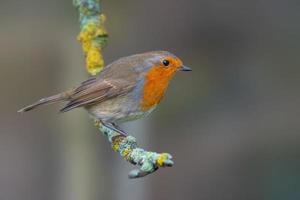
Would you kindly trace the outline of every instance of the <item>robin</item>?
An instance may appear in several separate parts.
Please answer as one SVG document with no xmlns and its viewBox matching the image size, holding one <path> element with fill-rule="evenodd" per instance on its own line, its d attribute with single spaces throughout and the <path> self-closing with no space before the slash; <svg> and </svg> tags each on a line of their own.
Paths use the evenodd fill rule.
<svg viewBox="0 0 300 200">
<path fill-rule="evenodd" d="M 68 103 L 59 112 L 66 112 L 76 108 L 82 107 L 86 109 L 90 115 L 94 118 L 101 121 L 105 126 L 114 130 L 123 135 L 127 135 L 118 125 L 119 123 L 138 119 L 151 113 L 156 107 L 162 99 L 170 81 L 177 71 L 192 71 L 189 67 L 184 66 L 182 61 L 173 54 L 166 51 L 153 51 L 121 58 L 114 62 L 106 66 L 98 76 L 92 77 L 82 83 L 77 87 L 49 97 L 43 98 L 36 102 L 18 111 L 23 112 L 29 111 L 41 105 L 43 105 L 66 101 Z"/>
</svg>

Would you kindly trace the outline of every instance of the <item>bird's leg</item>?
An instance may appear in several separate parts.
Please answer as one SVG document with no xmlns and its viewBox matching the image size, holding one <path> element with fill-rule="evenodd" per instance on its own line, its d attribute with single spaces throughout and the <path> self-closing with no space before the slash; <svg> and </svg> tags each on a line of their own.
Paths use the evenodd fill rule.
<svg viewBox="0 0 300 200">
<path fill-rule="evenodd" d="M 114 122 L 110 123 L 117 129 L 121 131 L 126 135 L 124 136 L 128 136 L 128 135 L 119 125 Z"/>
<path fill-rule="evenodd" d="M 119 133 L 120 133 L 125 136 L 129 136 L 128 135 L 120 126 L 113 122 L 111 123 L 115 129 L 119 131 Z"/>
<path fill-rule="evenodd" d="M 120 128 L 117 124 L 108 122 L 103 122 L 104 126 L 117 132 L 124 136 L 128 136 L 128 134 Z"/>
</svg>

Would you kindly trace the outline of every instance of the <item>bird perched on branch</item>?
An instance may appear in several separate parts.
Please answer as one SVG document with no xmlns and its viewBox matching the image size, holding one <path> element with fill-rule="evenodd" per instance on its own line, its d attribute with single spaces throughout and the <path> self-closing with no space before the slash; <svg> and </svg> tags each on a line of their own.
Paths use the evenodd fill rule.
<svg viewBox="0 0 300 200">
<path fill-rule="evenodd" d="M 77 87 L 49 97 L 43 98 L 36 102 L 18 111 L 19 112 L 25 112 L 33 109 L 41 105 L 50 104 L 60 102 L 69 102 L 59 111 L 64 112 L 81 107 L 85 108 L 95 119 L 99 120 L 106 126 L 114 130 L 123 135 L 127 134 L 116 125 L 122 122 L 138 119 L 145 116 L 155 109 L 161 100 L 168 86 L 169 82 L 177 71 L 192 71 L 189 67 L 184 66 L 181 60 L 171 53 L 164 51 L 154 51 L 121 58 L 105 67 L 99 75 L 91 78 L 83 82 Z"/>
</svg>

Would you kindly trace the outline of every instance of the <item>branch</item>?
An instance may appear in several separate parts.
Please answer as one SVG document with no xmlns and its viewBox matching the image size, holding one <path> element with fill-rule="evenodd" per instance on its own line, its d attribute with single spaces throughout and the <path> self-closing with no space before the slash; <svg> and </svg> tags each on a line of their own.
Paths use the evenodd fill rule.
<svg viewBox="0 0 300 200">
<path fill-rule="evenodd" d="M 81 42 L 83 51 L 86 59 L 86 70 L 92 75 L 96 75 L 103 69 L 104 63 L 102 53 L 102 49 L 106 46 L 108 35 L 104 26 L 105 16 L 101 13 L 99 0 L 73 0 L 73 5 L 78 9 L 80 26 L 81 30 L 78 36 L 78 40 Z M 141 168 L 133 170 L 129 174 L 129 178 L 136 178 L 143 177 L 156 171 L 160 167 L 169 167 L 173 166 L 172 156 L 167 153 L 159 153 L 147 151 L 137 146 L 137 143 L 135 138 L 131 136 L 124 136 L 113 130 L 105 126 L 99 121 L 95 119 L 95 125 L 108 139 L 111 144 L 113 150 L 120 153 L 121 156 L 127 161 L 135 165 L 141 166 Z"/>
<path fill-rule="evenodd" d="M 127 161 L 135 165 L 141 166 L 141 168 L 132 170 L 129 174 L 129 178 L 138 178 L 143 177 L 156 171 L 160 167 L 169 167 L 173 166 L 172 156 L 167 153 L 161 153 L 161 154 L 154 152 L 146 151 L 138 147 L 137 143 L 135 138 L 131 136 L 125 136 L 121 135 L 115 131 L 110 129 L 105 126 L 99 121 L 95 120 L 95 125 L 108 139 L 111 144 L 113 150 L 120 153 L 121 156 Z"/>
<path fill-rule="evenodd" d="M 98 73 L 102 70 L 104 66 L 104 62 L 102 54 L 102 49 L 106 46 L 108 35 L 106 30 L 103 25 L 105 21 L 105 15 L 101 14 L 99 0 L 73 0 L 73 5 L 77 8 L 79 12 L 79 16 L 80 28 L 81 30 L 77 38 L 81 42 L 83 51 L 85 55 L 87 71 L 92 75 L 96 75 Z"/>
</svg>

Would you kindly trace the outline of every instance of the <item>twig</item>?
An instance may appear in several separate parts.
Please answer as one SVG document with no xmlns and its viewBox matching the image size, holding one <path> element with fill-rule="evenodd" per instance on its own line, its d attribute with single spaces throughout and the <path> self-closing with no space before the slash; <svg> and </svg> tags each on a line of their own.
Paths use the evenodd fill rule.
<svg viewBox="0 0 300 200">
<path fill-rule="evenodd" d="M 86 61 L 86 66 L 87 70 L 91 75 L 95 75 L 101 71 L 104 66 L 104 62 L 102 54 L 102 49 L 106 46 L 108 35 L 106 30 L 103 25 L 105 21 L 105 15 L 101 14 L 99 0 L 73 0 L 73 5 L 78 9 L 79 13 L 79 18 L 80 26 L 81 30 L 77 38 L 81 42 L 83 51 L 85 55 Z"/>
<path fill-rule="evenodd" d="M 137 143 L 135 138 L 131 136 L 125 136 L 121 135 L 115 131 L 110 129 L 105 126 L 99 121 L 95 120 L 95 124 L 98 128 L 108 139 L 111 144 L 114 151 L 119 152 L 122 157 L 129 162 L 135 165 L 141 166 L 141 168 L 132 170 L 129 174 L 129 178 L 136 178 L 143 177 L 154 172 L 160 167 L 169 167 L 173 166 L 172 156 L 167 153 L 161 153 L 161 154 L 154 152 L 146 151 L 138 147 Z"/>
</svg>

